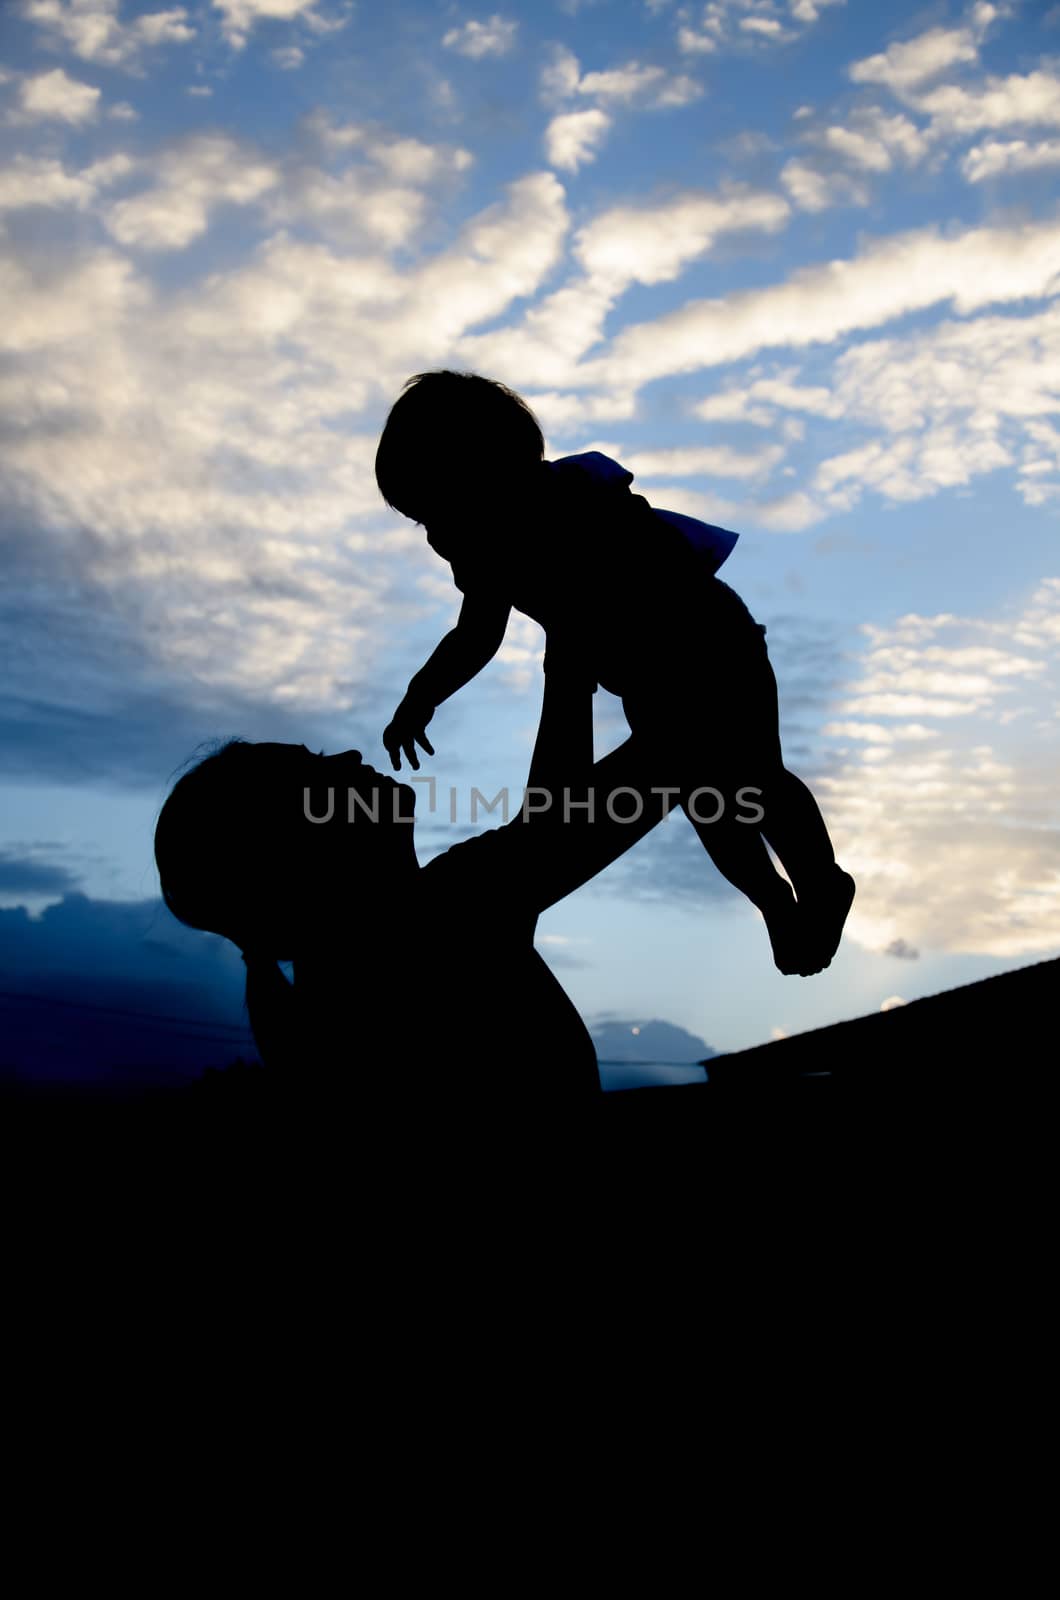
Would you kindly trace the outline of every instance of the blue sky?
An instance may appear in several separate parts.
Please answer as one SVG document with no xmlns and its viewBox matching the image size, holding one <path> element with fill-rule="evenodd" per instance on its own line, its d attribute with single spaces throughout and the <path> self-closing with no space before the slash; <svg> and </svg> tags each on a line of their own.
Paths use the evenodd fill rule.
<svg viewBox="0 0 1060 1600">
<path fill-rule="evenodd" d="M 723 886 L 680 816 L 541 922 L 541 948 L 586 1017 L 658 1017 L 730 1050 L 1058 953 L 1057 646 L 1060 639 L 1060 5 L 871 5 L 861 0 L 724 0 L 697 6 L 610 0 L 501 6 L 232 0 L 164 7 L 107 0 L 14 0 L 0 15 L 0 450 L 3 640 L 0 906 L 42 914 L 77 893 L 113 929 L 113 906 L 152 900 L 151 826 L 172 774 L 201 740 L 233 733 L 383 756 L 379 735 L 408 678 L 456 616 L 448 568 L 378 498 L 371 461 L 386 410 L 410 373 L 449 365 L 503 379 L 535 406 L 552 457 L 597 447 L 627 464 L 648 499 L 740 530 L 725 576 L 769 629 L 790 764 L 813 784 L 859 893 L 844 947 L 829 973 L 808 981 L 778 976 L 758 917 Z M 461 795 L 455 828 L 442 809 L 421 819 L 425 858 L 467 831 L 469 789 L 521 788 L 540 704 L 540 630 L 516 616 L 501 654 L 432 724 L 438 789 Z M 624 736 L 620 706 L 599 693 L 599 750 Z"/>
</svg>

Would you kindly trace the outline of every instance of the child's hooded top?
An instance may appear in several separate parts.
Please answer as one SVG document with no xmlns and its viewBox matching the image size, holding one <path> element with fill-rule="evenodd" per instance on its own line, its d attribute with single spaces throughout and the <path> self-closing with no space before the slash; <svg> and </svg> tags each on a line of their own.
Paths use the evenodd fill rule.
<svg viewBox="0 0 1060 1600">
<path fill-rule="evenodd" d="M 455 586 L 467 596 L 473 593 L 499 606 L 512 605 L 547 629 L 573 627 L 595 678 L 614 693 L 625 693 L 636 656 L 642 663 L 655 658 L 678 636 L 688 637 L 702 615 L 700 580 L 709 583 L 734 546 L 737 534 L 678 513 L 652 508 L 644 497 L 629 493 L 634 474 L 599 452 L 589 452 L 541 464 L 543 497 L 525 527 L 508 539 L 465 542 L 459 522 L 427 528 L 428 543 L 451 564 Z"/>
<path fill-rule="evenodd" d="M 680 513 L 652 507 L 652 515 L 675 529 L 692 548 L 706 560 L 715 572 L 727 558 L 738 540 L 738 534 Z M 567 476 L 574 474 L 584 481 L 618 489 L 627 488 L 633 481 L 634 475 L 614 460 L 597 451 L 590 451 L 546 463 L 552 473 Z M 640 500 L 640 495 L 629 498 Z"/>
</svg>

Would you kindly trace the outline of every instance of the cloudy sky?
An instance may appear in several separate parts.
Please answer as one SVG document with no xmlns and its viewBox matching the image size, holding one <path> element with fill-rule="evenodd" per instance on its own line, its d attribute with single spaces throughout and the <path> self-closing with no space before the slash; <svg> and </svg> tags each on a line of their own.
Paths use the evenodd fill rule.
<svg viewBox="0 0 1060 1600">
<path fill-rule="evenodd" d="M 157 894 L 149 841 L 172 772 L 202 739 L 235 733 L 384 758 L 379 735 L 407 680 L 457 612 L 449 570 L 377 496 L 371 462 L 385 412 L 409 374 L 441 365 L 486 372 L 524 393 L 543 422 L 550 457 L 596 448 L 626 463 L 649 500 L 741 531 L 725 575 L 769 629 L 790 764 L 812 782 L 859 894 L 844 951 L 820 979 L 780 979 L 758 917 L 722 885 L 681 816 L 541 921 L 541 947 L 585 1016 L 658 1017 L 730 1050 L 1060 952 L 1057 673 L 1060 613 L 1060 5 L 837 0 L 522 0 L 493 11 L 435 0 L 199 0 L 163 8 L 133 0 L 7 0 L 0 10 L 0 537 L 2 548 L 0 907 L 43 919 L 50 968 L 64 970 L 64 898 L 106 933 Z M 521 788 L 540 704 L 540 630 L 515 616 L 500 658 L 433 723 L 438 790 L 461 798 L 423 817 L 424 858 L 467 832 L 469 789 Z M 620 706 L 599 693 L 598 749 L 623 737 Z"/>
</svg>

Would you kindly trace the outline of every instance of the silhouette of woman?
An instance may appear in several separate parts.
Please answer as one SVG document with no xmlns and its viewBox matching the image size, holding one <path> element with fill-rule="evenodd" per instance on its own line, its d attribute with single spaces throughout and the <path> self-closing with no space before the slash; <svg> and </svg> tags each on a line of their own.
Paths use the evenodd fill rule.
<svg viewBox="0 0 1060 1600">
<path fill-rule="evenodd" d="M 357 750 L 324 757 L 299 746 L 231 741 L 178 779 L 158 816 L 155 849 L 164 900 L 180 921 L 232 939 L 245 955 L 249 1017 L 263 1061 L 284 1093 L 347 1094 L 401 1106 L 474 1104 L 477 1109 L 585 1104 L 600 1093 L 593 1043 L 571 1001 L 532 945 L 537 917 L 628 849 L 666 814 L 660 795 L 632 795 L 608 808 L 607 796 L 633 783 L 637 760 L 628 742 L 592 765 L 592 684 L 572 651 L 551 636 L 541 718 L 528 778 L 527 803 L 509 823 L 458 843 L 422 868 L 416 858 L 412 820 L 417 791 L 365 764 Z M 289 984 L 278 962 L 293 961 L 294 983 Z M 593 788 L 594 810 L 575 803 Z"/>
</svg>

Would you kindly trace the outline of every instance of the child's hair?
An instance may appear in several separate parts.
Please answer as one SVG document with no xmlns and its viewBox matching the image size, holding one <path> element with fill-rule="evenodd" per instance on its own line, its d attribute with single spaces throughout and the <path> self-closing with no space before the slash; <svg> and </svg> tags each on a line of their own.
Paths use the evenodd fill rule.
<svg viewBox="0 0 1060 1600">
<path fill-rule="evenodd" d="M 475 457 L 482 477 L 503 476 L 540 461 L 544 455 L 544 438 L 536 417 L 523 399 L 504 384 L 478 375 L 444 369 L 418 374 L 408 380 L 388 416 L 376 451 L 375 468 L 378 487 L 387 505 L 416 521 L 423 521 L 430 506 L 430 486 L 441 474 L 452 475 L 455 463 Z"/>
</svg>

